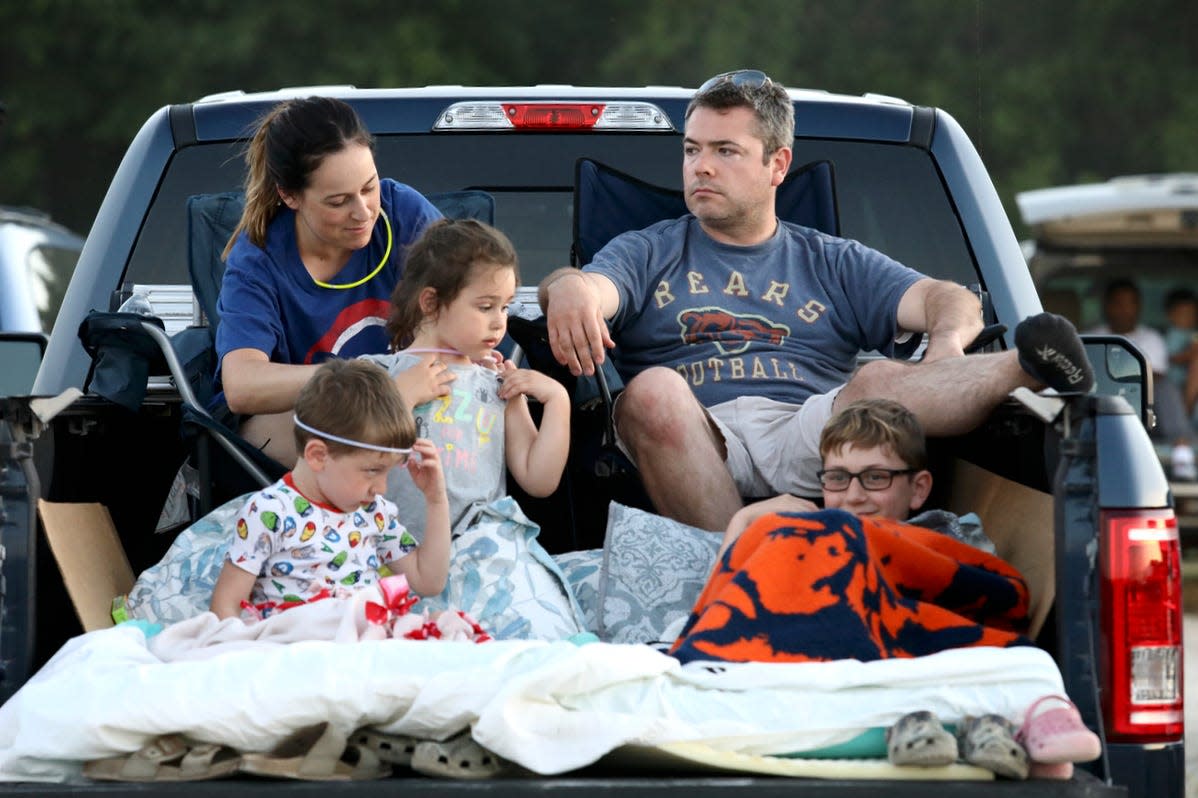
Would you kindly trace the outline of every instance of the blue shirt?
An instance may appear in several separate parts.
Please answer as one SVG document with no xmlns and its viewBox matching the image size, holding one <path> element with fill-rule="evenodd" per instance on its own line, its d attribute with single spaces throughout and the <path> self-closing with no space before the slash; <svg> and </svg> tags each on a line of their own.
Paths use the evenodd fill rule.
<svg viewBox="0 0 1198 798">
<path fill-rule="evenodd" d="M 860 243 L 782 221 L 767 241 L 751 246 L 724 245 L 705 234 L 695 216 L 689 215 L 615 237 L 586 268 L 614 281 L 621 301 L 611 326 L 617 345 L 612 358 L 625 381 L 654 364 L 673 368 L 685 378 L 702 405 L 709 406 L 747 395 L 758 395 L 797 405 L 848 381 L 861 351 L 876 351 L 888 356 L 895 354 L 898 304 L 904 292 L 923 275 Z"/>
<path fill-rule="evenodd" d="M 351 289 L 325 288 L 317 285 L 305 268 L 298 253 L 294 212 L 283 206 L 268 228 L 265 248 L 258 248 L 242 232 L 229 255 L 218 301 L 220 320 L 216 338 L 218 391 L 220 386 L 220 362 L 229 351 L 246 348 L 264 351 L 272 362 L 291 364 L 317 364 L 331 357 L 351 358 L 361 354 L 387 352 L 389 344 L 385 330 L 392 291 L 402 276 L 403 253 L 428 224 L 442 215 L 420 192 L 388 178 L 380 181 L 381 214 L 368 245 L 353 253 L 344 268 L 328 282 L 334 285 L 351 284 L 370 274 L 382 261 L 389 240 L 383 214 L 391 226 L 391 249 L 384 266 L 374 277 Z"/>
</svg>

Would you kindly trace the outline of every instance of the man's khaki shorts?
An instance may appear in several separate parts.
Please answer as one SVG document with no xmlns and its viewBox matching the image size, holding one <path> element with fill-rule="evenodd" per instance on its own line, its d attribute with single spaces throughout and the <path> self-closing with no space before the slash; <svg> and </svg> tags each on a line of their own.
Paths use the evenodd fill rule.
<svg viewBox="0 0 1198 798">
<path fill-rule="evenodd" d="M 746 396 L 708 408 L 708 413 L 724 437 L 727 453 L 725 461 L 742 496 L 757 498 L 770 497 L 784 493 L 807 497 L 822 498 L 822 491 L 816 476 L 822 462 L 819 451 L 820 436 L 832 413 L 834 401 L 842 385 L 829 392 L 810 397 L 801 406 L 756 396 Z"/>
<path fill-rule="evenodd" d="M 822 462 L 819 452 L 819 441 L 823 428 L 831 417 L 835 398 L 843 386 L 839 386 L 825 394 L 811 396 L 801 406 L 756 396 L 745 396 L 705 409 L 715 431 L 722 435 L 727 451 L 725 462 L 742 496 L 749 498 L 766 498 L 785 493 L 811 498 L 822 498 L 822 491 L 816 476 Z M 617 440 L 618 447 L 632 459 L 622 440 Z"/>
</svg>

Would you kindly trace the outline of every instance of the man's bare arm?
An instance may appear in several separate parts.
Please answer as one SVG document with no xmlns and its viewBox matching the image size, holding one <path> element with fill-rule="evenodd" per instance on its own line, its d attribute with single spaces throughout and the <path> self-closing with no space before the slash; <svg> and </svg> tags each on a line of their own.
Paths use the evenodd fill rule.
<svg viewBox="0 0 1198 798">
<path fill-rule="evenodd" d="M 605 350 L 614 347 L 605 321 L 613 316 L 619 308 L 619 295 L 614 283 L 606 277 L 567 267 L 554 271 L 543 280 L 539 288 L 538 297 L 546 317 L 551 348 L 557 361 L 568 367 L 575 376 L 594 373 L 596 365 L 604 362 Z"/>
<path fill-rule="evenodd" d="M 963 354 L 965 346 L 974 340 L 983 327 L 980 302 L 973 293 L 954 282 L 925 278 L 913 284 L 904 294 L 899 303 L 897 321 L 900 329 L 912 332 L 927 332 L 929 337 L 924 359 L 928 362 Z"/>
</svg>

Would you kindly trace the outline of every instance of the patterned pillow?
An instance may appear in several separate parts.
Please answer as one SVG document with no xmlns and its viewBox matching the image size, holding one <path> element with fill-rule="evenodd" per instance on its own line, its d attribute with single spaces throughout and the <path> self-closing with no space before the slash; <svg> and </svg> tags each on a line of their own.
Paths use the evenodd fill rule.
<svg viewBox="0 0 1198 798">
<path fill-rule="evenodd" d="M 196 616 L 208 610 L 214 586 L 222 568 L 233 530 L 236 514 L 248 497 L 248 493 L 225 503 L 180 532 L 162 559 L 139 575 L 127 599 L 129 617 L 164 624 L 170 624 Z"/>
<path fill-rule="evenodd" d="M 597 633 L 601 640 L 616 643 L 649 643 L 668 642 L 666 632 L 688 616 L 711 571 L 723 535 L 692 527 L 651 513 L 612 502 L 609 511 L 599 589 L 600 623 Z"/>
<path fill-rule="evenodd" d="M 431 611 L 453 608 L 467 611 L 495 639 L 527 639 L 558 640 L 567 638 L 585 630 L 582 612 L 561 570 L 536 539 L 540 528 L 524 515 L 514 499 L 505 496 L 484 507 L 466 529 L 453 540 L 450 556 L 450 568 L 447 587 L 438 597 L 423 598 L 416 608 Z"/>
<path fill-rule="evenodd" d="M 599 629 L 600 620 L 599 588 L 603 556 L 603 549 L 590 549 L 563 553 L 553 555 L 554 560 L 563 573 L 582 613 L 582 618 L 587 630 L 593 632 Z"/>
</svg>

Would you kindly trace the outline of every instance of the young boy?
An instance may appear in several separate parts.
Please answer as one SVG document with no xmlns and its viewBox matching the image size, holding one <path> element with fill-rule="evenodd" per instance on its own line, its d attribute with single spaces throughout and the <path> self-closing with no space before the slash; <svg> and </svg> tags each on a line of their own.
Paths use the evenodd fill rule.
<svg viewBox="0 0 1198 798">
<path fill-rule="evenodd" d="M 250 496 L 237 518 L 235 534 L 212 597 L 211 609 L 219 618 L 238 617 L 247 602 L 265 616 L 274 611 L 372 584 L 388 573 L 403 574 L 414 592 L 425 596 L 441 593 L 448 576 L 450 537 L 448 503 L 441 465 L 435 446 L 416 437 L 414 421 L 389 375 L 375 364 L 358 360 L 330 360 L 323 364 L 298 395 L 295 410 L 295 443 L 300 454 L 293 470 L 276 483 Z M 426 534 L 419 547 L 398 520 L 396 505 L 384 498 L 388 472 L 395 466 L 405 466 L 426 500 Z"/>
<path fill-rule="evenodd" d="M 824 507 L 831 509 L 842 509 L 860 516 L 877 516 L 904 521 L 926 501 L 932 486 L 932 475 L 928 470 L 925 437 L 916 417 L 900 403 L 882 399 L 870 399 L 852 403 L 832 417 L 822 431 L 819 448 L 823 467 L 817 474 L 822 488 Z M 813 501 L 786 494 L 746 506 L 734 515 L 725 533 L 720 556 L 748 525 L 764 514 L 776 512 L 811 512 L 819 509 Z"/>
<path fill-rule="evenodd" d="M 821 433 L 819 450 L 824 466 L 818 473 L 826 508 L 845 510 L 857 516 L 904 521 L 925 503 L 932 486 L 923 431 L 914 415 L 899 403 L 877 399 L 854 402 L 832 417 Z M 886 731 L 888 758 L 894 765 L 945 766 L 960 758 L 1008 778 L 1022 779 L 1030 775 L 1045 778 L 1070 778 L 1073 762 L 1088 761 L 1100 755 L 1099 739 L 1084 727 L 1067 697 L 1045 696 L 1028 710 L 1021 741 L 1017 742 L 1015 725 L 1002 716 L 991 714 L 963 720 L 956 736 L 945 730 L 936 716 L 925 709 L 905 715 Z M 766 598 L 781 581 L 786 590 L 798 593 L 814 586 L 808 616 L 801 611 L 779 617 L 782 630 L 773 630 L 768 650 L 783 651 L 805 632 L 821 633 L 820 626 L 826 623 L 849 627 L 854 623 L 845 613 L 821 618 L 819 607 L 839 608 L 824 594 L 828 587 L 847 588 L 847 577 L 835 578 L 821 571 L 804 582 L 800 570 L 821 568 L 816 557 L 796 559 L 790 549 L 770 552 L 775 565 L 781 565 L 782 579 L 758 579 L 765 571 L 748 563 L 734 581 L 752 580 L 757 593 Z M 811 501 L 782 495 L 747 507 L 735 515 L 725 535 L 720 557 L 753 521 L 769 512 L 810 512 L 818 509 Z M 948 520 L 947 534 L 992 554 L 994 548 L 979 532 L 977 540 L 961 533 L 951 513 L 928 514 L 911 521 L 924 526 L 939 526 Z M 1056 716 L 1065 718 L 1056 729 L 1046 730 L 1043 721 L 1033 726 L 1030 720 L 1037 706 L 1053 706 Z M 944 646 L 978 644 L 965 634 Z M 869 612 L 870 602 L 848 601 L 853 610 Z M 1021 743 L 1027 743 L 1042 759 L 1031 762 Z M 878 549 L 877 555 L 901 554 L 902 549 Z M 911 634 L 911 626 L 904 623 L 897 635 Z M 885 618 L 879 614 L 870 620 L 884 626 Z M 770 611 L 777 608 L 776 603 L 761 599 Z M 955 551 L 960 556 L 969 550 L 962 546 Z M 720 563 L 712 579 L 719 579 Z M 737 602 L 721 596 L 730 606 Z M 879 607 L 886 603 L 874 596 Z M 860 569 L 861 558 L 852 562 Z M 927 517 L 940 523 L 927 524 Z"/>
</svg>

